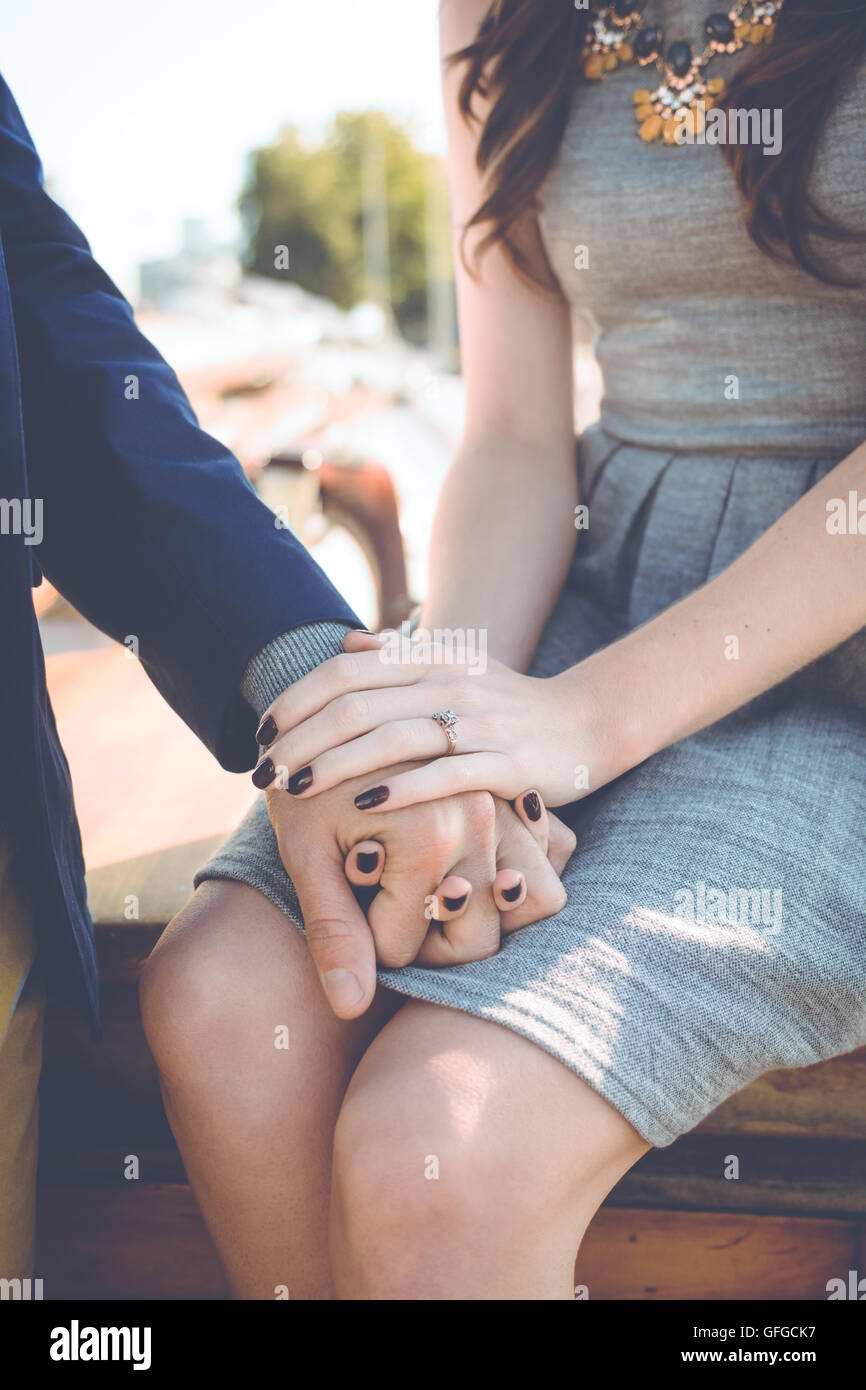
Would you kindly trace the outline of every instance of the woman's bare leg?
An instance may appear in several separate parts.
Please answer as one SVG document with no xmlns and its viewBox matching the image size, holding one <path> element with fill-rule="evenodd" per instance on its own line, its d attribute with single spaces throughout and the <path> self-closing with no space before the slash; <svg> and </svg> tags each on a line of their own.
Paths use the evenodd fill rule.
<svg viewBox="0 0 866 1390">
<path fill-rule="evenodd" d="M 381 990 L 368 1014 L 349 1023 L 335 1018 L 325 1000 L 301 932 L 259 892 L 243 884 L 208 880 L 167 928 L 144 968 L 140 993 L 146 1035 L 159 1067 L 167 1113 L 196 1196 L 236 1297 L 274 1299 L 283 1285 L 292 1299 L 327 1299 L 333 1296 L 326 1246 L 333 1129 L 344 1093 L 358 1059 L 376 1032 L 403 1001 Z"/>
<path fill-rule="evenodd" d="M 560 1062 L 520 1035 L 483 1019 L 442 1007 L 410 1000 L 378 1034 L 358 1066 L 343 1103 L 335 1135 L 332 1210 L 332 1266 L 339 1299 L 456 1300 L 565 1300 L 573 1297 L 573 1264 L 583 1233 L 607 1192 L 649 1147 L 617 1111 Z"/>
</svg>

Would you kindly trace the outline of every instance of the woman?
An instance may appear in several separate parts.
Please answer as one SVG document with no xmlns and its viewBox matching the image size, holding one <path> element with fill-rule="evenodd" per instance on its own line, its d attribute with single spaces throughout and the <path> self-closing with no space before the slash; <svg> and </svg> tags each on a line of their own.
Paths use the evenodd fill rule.
<svg viewBox="0 0 866 1390">
<path fill-rule="evenodd" d="M 570 1298 L 576 1248 L 601 1199 L 649 1145 L 666 1145 L 765 1070 L 809 1064 L 866 1043 L 866 886 L 862 866 L 866 754 L 860 630 L 866 622 L 866 247 L 864 6 L 808 0 L 734 5 L 731 19 L 684 0 L 585 12 L 554 0 L 448 0 L 440 10 L 467 423 L 436 514 L 424 629 L 484 629 L 493 661 L 472 676 L 433 643 L 402 667 L 371 651 L 336 659 L 301 681 L 269 710 L 268 757 L 294 774 L 288 789 L 268 792 L 274 815 L 294 817 L 343 786 L 376 832 L 377 816 L 471 787 L 512 798 L 529 785 L 565 813 L 579 843 L 563 874 L 569 903 L 558 916 L 507 936 L 495 957 L 451 966 L 421 962 L 382 973 L 378 1004 L 339 1036 L 312 988 L 300 938 L 279 920 L 295 908 L 260 811 L 203 873 L 209 906 L 152 961 L 144 1010 L 179 1141 L 210 1224 L 240 1293 L 343 1298 Z M 168 999 L 197 1014 L 202 964 L 247 932 L 216 895 L 240 891 L 225 879 L 257 884 L 255 931 L 272 933 L 266 962 L 242 958 L 250 1021 L 298 1019 L 310 1066 L 260 1066 L 243 1123 L 254 1141 L 262 1108 L 277 1107 L 288 1178 L 254 1194 L 240 1176 L 231 1203 L 218 1171 L 224 1071 L 179 1045 Z M 571 329 L 575 314 L 595 320 L 605 391 L 600 424 L 583 434 L 573 470 Z M 713 104 L 783 114 L 781 151 L 700 144 Z M 325 1215 L 303 1249 L 295 1226 L 312 1206 Z M 251 1239 L 249 1213 L 270 1218 L 273 1243 Z M 395 775 L 375 771 L 408 757 L 415 765 Z M 453 710 L 448 731 L 429 715 Z"/>
</svg>

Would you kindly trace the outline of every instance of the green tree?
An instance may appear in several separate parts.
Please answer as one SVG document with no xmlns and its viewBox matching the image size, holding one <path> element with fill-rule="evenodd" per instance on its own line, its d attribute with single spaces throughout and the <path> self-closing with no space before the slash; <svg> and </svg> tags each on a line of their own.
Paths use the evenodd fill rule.
<svg viewBox="0 0 866 1390">
<path fill-rule="evenodd" d="M 426 315 L 427 231 L 425 202 L 429 185 L 429 157 L 416 149 L 408 132 L 380 111 L 339 112 L 330 124 L 320 145 L 306 145 L 295 128 L 287 126 L 272 144 L 252 152 L 247 183 L 239 201 L 246 230 L 245 264 L 249 270 L 267 276 L 291 280 L 347 309 L 367 296 L 371 289 L 365 282 L 364 237 L 365 162 L 376 156 L 383 162 L 387 214 L 390 305 L 400 326 L 414 337 L 422 334 Z M 289 270 L 275 266 L 275 248 L 283 245 L 289 249 Z"/>
</svg>

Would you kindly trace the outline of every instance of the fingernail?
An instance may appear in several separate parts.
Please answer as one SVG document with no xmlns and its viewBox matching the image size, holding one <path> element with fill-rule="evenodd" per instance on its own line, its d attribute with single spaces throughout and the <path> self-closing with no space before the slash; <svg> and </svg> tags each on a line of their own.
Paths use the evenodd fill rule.
<svg viewBox="0 0 866 1390">
<path fill-rule="evenodd" d="M 357 866 L 360 872 L 364 874 L 369 874 L 375 871 L 379 863 L 379 851 L 373 852 L 361 852 L 356 857 Z"/>
<path fill-rule="evenodd" d="M 383 803 L 388 797 L 390 793 L 388 787 L 384 785 L 380 785 L 364 792 L 358 795 L 353 801 L 357 809 L 370 809 Z"/>
<path fill-rule="evenodd" d="M 261 723 L 256 733 L 256 740 L 259 745 L 265 747 L 269 746 L 275 739 L 278 731 L 275 721 L 272 716 L 268 715 Z"/>
<path fill-rule="evenodd" d="M 311 784 L 313 780 L 313 774 L 311 766 L 306 766 L 291 776 L 288 780 L 287 785 L 287 789 L 292 795 L 296 795 L 307 789 Z"/>
<path fill-rule="evenodd" d="M 519 880 L 512 888 L 500 888 L 501 895 L 507 902 L 515 902 L 519 899 L 524 888 L 524 881 L 521 875 Z"/>
<path fill-rule="evenodd" d="M 323 983 L 329 1002 L 336 1011 L 346 1010 L 352 1007 L 362 998 L 363 992 L 357 977 L 345 968 L 337 968 L 325 973 L 323 977 Z"/>
<path fill-rule="evenodd" d="M 272 759 L 266 756 L 258 765 L 255 769 L 252 775 L 252 781 L 255 786 L 260 789 L 266 788 L 274 779 L 276 775 L 276 769 Z"/>
<path fill-rule="evenodd" d="M 468 897 L 468 893 L 464 893 L 461 897 L 444 897 L 443 900 L 446 909 L 452 912 L 459 910 L 465 903 Z"/>
<path fill-rule="evenodd" d="M 530 791 L 523 797 L 523 808 L 526 815 L 531 821 L 536 822 L 541 818 L 542 810 L 541 802 L 537 791 Z"/>
</svg>

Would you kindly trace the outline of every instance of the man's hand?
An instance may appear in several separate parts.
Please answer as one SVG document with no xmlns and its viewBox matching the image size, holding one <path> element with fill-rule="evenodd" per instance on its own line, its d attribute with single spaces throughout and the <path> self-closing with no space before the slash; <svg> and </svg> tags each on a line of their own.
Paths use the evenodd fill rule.
<svg viewBox="0 0 866 1390">
<path fill-rule="evenodd" d="M 383 848 L 379 890 L 365 917 L 345 876 L 345 859 L 356 844 L 370 839 L 370 819 L 354 807 L 353 800 L 362 778 L 303 802 L 280 788 L 268 790 L 268 806 L 284 864 L 295 885 L 303 913 L 308 943 L 330 1004 L 338 1016 L 351 1019 L 364 1013 L 376 992 L 376 959 L 388 966 L 406 965 L 418 958 L 424 964 L 453 964 L 496 954 L 502 930 L 512 930 L 560 911 L 566 896 L 557 875 L 574 848 L 574 835 L 544 811 L 535 819 L 484 792 L 461 794 L 378 816 L 375 839 Z M 447 879 L 457 875 L 472 885 L 464 910 L 432 926 L 424 907 Z M 517 870 L 525 879 L 525 896 L 503 921 L 492 889 L 499 869 Z"/>
</svg>

